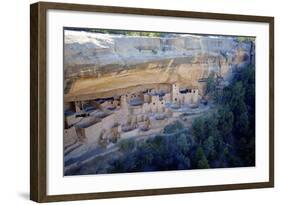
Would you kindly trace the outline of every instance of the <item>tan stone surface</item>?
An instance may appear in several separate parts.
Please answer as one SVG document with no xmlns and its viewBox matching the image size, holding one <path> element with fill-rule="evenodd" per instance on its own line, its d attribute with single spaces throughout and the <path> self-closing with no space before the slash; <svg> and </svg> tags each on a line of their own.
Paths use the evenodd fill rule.
<svg viewBox="0 0 281 205">
<path fill-rule="evenodd" d="M 106 97 L 140 91 L 150 88 L 161 86 L 161 84 L 171 84 L 176 82 L 184 86 L 194 87 L 198 87 L 198 79 L 204 77 L 208 76 L 208 69 L 198 64 L 182 64 L 173 68 L 169 67 L 165 69 L 150 68 L 144 69 L 136 69 L 128 71 L 129 72 L 119 74 L 106 76 L 98 78 L 93 77 L 89 78 L 81 78 L 75 81 L 72 85 L 70 90 L 65 96 L 65 101 L 83 100 Z"/>
</svg>

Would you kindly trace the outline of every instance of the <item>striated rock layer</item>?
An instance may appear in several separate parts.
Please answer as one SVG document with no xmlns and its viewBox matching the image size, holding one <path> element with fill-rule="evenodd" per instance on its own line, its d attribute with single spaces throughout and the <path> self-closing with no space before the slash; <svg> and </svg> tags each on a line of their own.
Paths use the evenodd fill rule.
<svg viewBox="0 0 281 205">
<path fill-rule="evenodd" d="M 65 101 L 74 101 L 92 99 L 122 94 L 136 90 L 140 91 L 140 87 L 152 87 L 158 84 L 171 84 L 176 82 L 185 87 L 193 87 L 202 88 L 202 82 L 212 73 L 225 79 L 229 79 L 233 70 L 247 64 L 254 62 L 254 45 L 253 41 L 238 41 L 237 37 L 217 36 L 205 36 L 182 34 L 170 34 L 163 37 L 154 37 L 132 36 L 94 33 L 82 31 L 71 31 L 65 30 L 64 60 L 65 90 Z"/>
</svg>

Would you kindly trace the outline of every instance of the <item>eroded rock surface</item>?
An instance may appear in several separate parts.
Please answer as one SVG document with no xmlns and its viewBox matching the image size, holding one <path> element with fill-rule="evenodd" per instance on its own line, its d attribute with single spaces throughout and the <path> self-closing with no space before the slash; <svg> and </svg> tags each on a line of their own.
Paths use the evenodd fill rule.
<svg viewBox="0 0 281 205">
<path fill-rule="evenodd" d="M 156 83 L 172 83 L 176 82 L 191 87 L 200 87 L 200 80 L 207 78 L 212 72 L 226 79 L 231 77 L 232 70 L 254 61 L 254 46 L 252 41 L 238 41 L 237 38 L 226 36 L 222 37 L 212 36 L 199 36 L 186 34 L 178 35 L 168 34 L 163 37 L 130 36 L 111 34 L 103 34 L 80 31 L 66 31 L 65 33 L 65 48 L 64 46 L 65 64 L 64 70 L 65 76 L 65 87 L 66 99 L 70 101 L 82 97 L 86 99 L 89 94 L 97 94 L 100 98 L 102 93 L 126 89 L 140 85 Z"/>
</svg>

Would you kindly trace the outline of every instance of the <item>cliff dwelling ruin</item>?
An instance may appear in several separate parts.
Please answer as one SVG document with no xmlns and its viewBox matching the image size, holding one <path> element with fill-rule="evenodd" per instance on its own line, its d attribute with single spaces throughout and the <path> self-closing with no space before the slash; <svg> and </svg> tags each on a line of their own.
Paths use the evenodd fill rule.
<svg viewBox="0 0 281 205">
<path fill-rule="evenodd" d="M 239 41 L 236 37 L 226 36 L 216 36 L 181 34 L 170 33 L 159 36 L 141 36 L 90 32 L 67 29 L 63 32 L 65 37 L 64 54 L 64 150 L 65 172 L 99 156 L 104 156 L 109 153 L 117 152 L 118 148 L 117 143 L 125 139 L 143 140 L 163 131 L 164 127 L 176 121 L 181 121 L 188 130 L 194 117 L 202 115 L 212 109 L 212 102 L 206 94 L 206 85 L 208 78 L 213 77 L 216 84 L 216 89 L 220 89 L 229 84 L 232 77 L 232 73 L 245 65 L 254 64 L 255 55 L 253 41 Z"/>
</svg>

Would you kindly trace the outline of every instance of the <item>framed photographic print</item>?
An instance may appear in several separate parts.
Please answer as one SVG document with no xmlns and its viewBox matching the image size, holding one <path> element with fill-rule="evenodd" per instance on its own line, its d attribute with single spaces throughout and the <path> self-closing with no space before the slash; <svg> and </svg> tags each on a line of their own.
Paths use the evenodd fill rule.
<svg viewBox="0 0 281 205">
<path fill-rule="evenodd" d="M 30 184 L 31 200 L 43 202 L 184 193 L 274 187 L 274 17 L 163 10 L 39 2 L 31 5 L 30 32 L 31 92 L 30 109 L 31 125 L 30 156 Z"/>
</svg>

